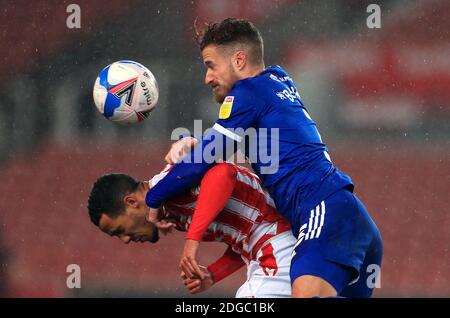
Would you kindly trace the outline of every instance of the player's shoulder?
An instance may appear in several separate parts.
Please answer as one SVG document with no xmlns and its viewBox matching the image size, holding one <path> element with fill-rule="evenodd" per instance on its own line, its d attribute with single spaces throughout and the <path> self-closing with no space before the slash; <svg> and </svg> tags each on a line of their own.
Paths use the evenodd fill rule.
<svg viewBox="0 0 450 318">
<path fill-rule="evenodd" d="M 237 81 L 233 87 L 232 92 L 237 95 L 245 94 L 245 96 L 252 96 L 252 98 L 261 98 L 267 90 L 269 88 L 280 85 L 287 81 L 291 81 L 291 79 L 285 70 L 276 65 L 268 67 L 257 76 L 251 77 Z"/>
<path fill-rule="evenodd" d="M 259 85 L 267 86 L 278 85 L 291 79 L 287 72 L 281 67 L 277 65 L 268 67 L 258 75 L 249 79 L 251 84 L 261 86 Z"/>
</svg>

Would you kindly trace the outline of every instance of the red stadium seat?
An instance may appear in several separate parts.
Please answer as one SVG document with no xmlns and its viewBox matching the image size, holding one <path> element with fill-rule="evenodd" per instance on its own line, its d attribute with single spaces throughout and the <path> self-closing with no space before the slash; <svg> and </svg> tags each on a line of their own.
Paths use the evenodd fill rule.
<svg viewBox="0 0 450 318">
<path fill-rule="evenodd" d="M 178 277 L 178 263 L 184 238 L 182 233 L 162 238 L 158 245 L 134 244 L 126 245 L 101 233 L 89 220 L 86 208 L 86 201 L 93 182 L 99 176 L 107 172 L 119 171 L 126 172 L 138 178 L 149 178 L 163 166 L 161 159 L 167 147 L 160 147 L 150 154 L 145 151 L 121 148 L 120 152 L 113 148 L 104 146 L 70 147 L 48 145 L 33 155 L 32 159 L 14 158 L 3 169 L 4 182 L 0 183 L 2 220 L 6 224 L 4 238 L 7 246 L 11 251 L 9 274 L 12 296 L 67 296 L 71 291 L 65 285 L 67 265 L 74 263 L 81 265 L 84 287 L 105 289 L 126 286 L 123 290 L 133 291 L 137 288 L 160 295 L 172 291 L 183 293 L 184 289 Z M 356 185 L 356 192 L 365 203 L 380 228 L 384 240 L 385 252 L 381 278 L 382 289 L 376 291 L 375 296 L 433 296 L 448 289 L 450 282 L 448 249 L 450 220 L 448 216 L 448 177 L 450 173 L 450 157 L 447 150 L 421 152 L 417 149 L 372 151 L 364 149 L 349 156 L 343 146 L 340 151 L 332 154 L 336 165 L 352 176 Z M 217 293 L 233 296 L 235 291 L 245 279 L 245 269 L 221 283 L 213 289 Z M 205 264 L 212 261 L 224 251 L 224 246 L 209 243 L 201 248 L 201 259 Z"/>
</svg>

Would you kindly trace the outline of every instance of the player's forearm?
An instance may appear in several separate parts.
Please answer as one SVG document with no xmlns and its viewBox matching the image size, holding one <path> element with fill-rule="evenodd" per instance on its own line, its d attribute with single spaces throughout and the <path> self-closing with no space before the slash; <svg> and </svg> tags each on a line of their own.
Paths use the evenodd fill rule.
<svg viewBox="0 0 450 318">
<path fill-rule="evenodd" d="M 153 208 L 157 208 L 165 201 L 177 195 L 182 193 L 199 184 L 202 177 L 218 160 L 223 160 L 226 153 L 227 143 L 224 136 L 218 133 L 213 131 L 202 140 L 200 145 L 196 147 L 180 162 L 174 165 L 168 174 L 160 181 L 156 185 L 150 189 L 146 196 L 146 202 L 149 207 Z"/>
<path fill-rule="evenodd" d="M 152 208 L 158 208 L 164 202 L 169 199 L 178 195 L 199 184 L 203 175 L 212 165 L 201 163 L 193 163 L 189 164 L 185 163 L 178 163 L 180 164 L 175 164 L 168 174 L 147 192 L 146 197 L 146 205 Z"/>
<path fill-rule="evenodd" d="M 211 274 L 214 284 L 218 282 L 232 274 L 245 265 L 245 264 L 240 255 L 236 253 L 229 246 L 224 255 L 212 264 L 207 267 L 208 272 Z"/>
<path fill-rule="evenodd" d="M 188 239 L 200 241 L 208 227 L 222 210 L 226 205 L 233 192 L 236 182 L 236 171 L 233 166 L 227 163 L 221 163 L 212 168 L 206 173 L 201 182 L 201 188 L 197 204 L 193 218 L 186 237 Z"/>
</svg>

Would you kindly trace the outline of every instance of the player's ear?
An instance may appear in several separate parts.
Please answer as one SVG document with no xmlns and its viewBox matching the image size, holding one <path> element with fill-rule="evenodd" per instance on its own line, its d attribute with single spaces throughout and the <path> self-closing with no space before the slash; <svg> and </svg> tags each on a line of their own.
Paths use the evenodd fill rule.
<svg viewBox="0 0 450 318">
<path fill-rule="evenodd" d="M 240 50 L 233 54 L 233 65 L 236 70 L 241 71 L 245 66 L 247 61 L 246 60 L 246 55 L 244 51 Z"/>
<path fill-rule="evenodd" d="M 133 193 L 126 195 L 123 199 L 123 201 L 126 206 L 130 206 L 136 208 L 137 208 L 139 204 L 136 195 Z"/>
</svg>

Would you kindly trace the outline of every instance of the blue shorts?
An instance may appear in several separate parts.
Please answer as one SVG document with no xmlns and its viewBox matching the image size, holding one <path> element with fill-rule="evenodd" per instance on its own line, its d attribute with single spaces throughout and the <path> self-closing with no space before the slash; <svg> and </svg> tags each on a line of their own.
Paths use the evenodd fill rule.
<svg viewBox="0 0 450 318">
<path fill-rule="evenodd" d="M 377 286 L 376 276 L 380 274 L 380 269 L 383 251 L 383 246 L 380 233 L 365 207 L 357 197 L 349 190 L 341 189 L 327 198 L 314 208 L 308 211 L 302 211 L 297 223 L 293 227 L 299 230 L 298 240 L 293 255 L 290 272 L 291 282 L 303 275 L 311 275 L 320 277 L 332 285 L 337 291 L 339 296 L 348 297 L 370 297 L 375 286 Z"/>
</svg>

